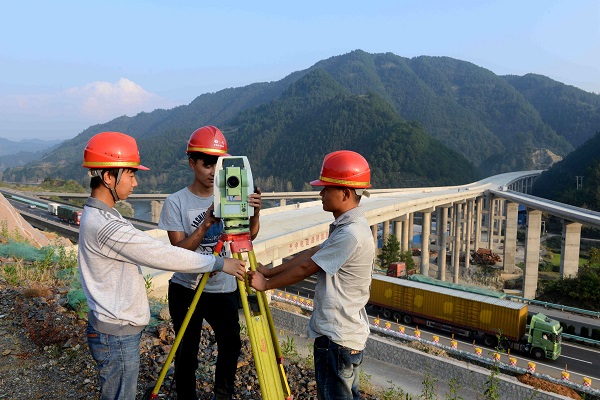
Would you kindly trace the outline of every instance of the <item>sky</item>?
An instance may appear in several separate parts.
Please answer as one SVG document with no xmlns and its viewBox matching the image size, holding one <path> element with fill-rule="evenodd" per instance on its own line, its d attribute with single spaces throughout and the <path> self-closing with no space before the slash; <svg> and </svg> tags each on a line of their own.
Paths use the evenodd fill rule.
<svg viewBox="0 0 600 400">
<path fill-rule="evenodd" d="M 600 93 L 600 0 L 549 0 L 463 1 L 459 0 L 323 1 L 233 1 L 212 3 L 195 0 L 169 0 L 37 1 L 21 0 L 3 3 L 0 18 L 0 138 L 15 140 L 25 139 L 62 140 L 74 137 L 90 126 L 118 117 L 188 104 L 199 95 L 258 82 L 278 81 L 294 71 L 306 69 L 321 60 L 360 49 L 370 53 L 390 52 L 403 57 L 446 56 L 470 62 L 500 75 L 536 73 L 589 92 Z"/>
</svg>

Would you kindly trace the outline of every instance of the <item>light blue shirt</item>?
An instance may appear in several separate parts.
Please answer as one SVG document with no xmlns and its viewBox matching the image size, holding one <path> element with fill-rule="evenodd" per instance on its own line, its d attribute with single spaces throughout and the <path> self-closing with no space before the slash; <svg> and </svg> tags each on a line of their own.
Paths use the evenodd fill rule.
<svg viewBox="0 0 600 400">
<path fill-rule="evenodd" d="M 372 269 L 374 258 L 374 241 L 362 207 L 356 207 L 339 216 L 331 225 L 329 237 L 320 245 L 320 249 L 311 258 L 322 270 L 318 272 L 315 293 L 315 306 L 309 324 L 309 338 L 315 338 L 323 335 L 339 345 L 357 350 L 363 350 L 370 332 L 365 306 L 369 300 Z"/>
</svg>

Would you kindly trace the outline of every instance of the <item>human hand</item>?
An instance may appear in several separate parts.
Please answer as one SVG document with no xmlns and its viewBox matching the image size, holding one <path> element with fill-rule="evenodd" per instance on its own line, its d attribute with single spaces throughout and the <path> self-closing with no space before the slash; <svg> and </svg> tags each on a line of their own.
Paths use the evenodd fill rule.
<svg viewBox="0 0 600 400">
<path fill-rule="evenodd" d="M 261 208 L 262 204 L 261 189 L 257 187 L 255 190 L 255 193 L 249 195 L 248 198 L 248 205 L 252 207 L 254 207 L 254 213 L 256 216 L 259 212 Z"/>
<path fill-rule="evenodd" d="M 258 263 L 256 269 L 256 271 L 261 273 L 264 277 L 268 277 L 271 269 L 267 267 L 260 263 Z"/>
<path fill-rule="evenodd" d="M 214 202 L 206 211 L 205 217 L 202 223 L 198 228 L 202 228 L 206 231 L 214 224 L 219 222 L 221 220 L 220 219 L 214 216 Z"/>
<path fill-rule="evenodd" d="M 247 272 L 248 276 L 249 284 L 255 289 L 259 291 L 265 291 L 266 289 L 266 284 L 267 282 L 265 278 L 260 272 L 256 271 L 249 271 Z"/>
<path fill-rule="evenodd" d="M 246 262 L 244 261 L 233 258 L 224 258 L 224 262 L 223 271 L 224 272 L 233 276 L 240 280 L 244 278 L 246 271 L 246 267 L 245 269 Z"/>
</svg>

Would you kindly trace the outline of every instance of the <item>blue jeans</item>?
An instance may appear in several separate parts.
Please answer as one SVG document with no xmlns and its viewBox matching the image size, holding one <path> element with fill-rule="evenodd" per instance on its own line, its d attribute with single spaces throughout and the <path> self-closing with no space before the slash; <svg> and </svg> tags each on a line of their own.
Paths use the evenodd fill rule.
<svg viewBox="0 0 600 400">
<path fill-rule="evenodd" d="M 86 330 L 87 332 L 87 339 L 91 354 L 98 366 L 102 400 L 111 400 L 115 399 L 124 400 L 136 400 L 137 383 L 140 363 L 140 352 L 139 348 L 141 336 L 141 332 L 135 335 L 130 335 L 118 336 L 105 334 L 96 330 L 88 323 Z"/>
<path fill-rule="evenodd" d="M 331 341 L 326 336 L 322 336 L 315 339 L 314 344 L 314 354 L 315 374 L 317 386 L 317 396 L 319 400 L 359 400 L 361 397 L 359 393 L 359 368 L 363 360 L 363 351 L 354 350 L 346 347 L 343 347 Z"/>
</svg>

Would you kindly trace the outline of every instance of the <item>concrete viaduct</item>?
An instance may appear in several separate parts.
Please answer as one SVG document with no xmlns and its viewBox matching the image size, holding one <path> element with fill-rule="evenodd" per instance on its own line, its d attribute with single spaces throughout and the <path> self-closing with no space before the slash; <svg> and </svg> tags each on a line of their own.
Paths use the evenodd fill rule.
<svg viewBox="0 0 600 400">
<path fill-rule="evenodd" d="M 533 181 L 542 171 L 526 171 L 501 174 L 473 183 L 460 186 L 396 189 L 373 189 L 371 197 L 362 199 L 361 204 L 365 209 L 376 246 L 380 225 L 383 239 L 393 232 L 398 239 L 403 251 L 411 250 L 415 215 L 420 215 L 422 228 L 420 273 L 429 277 L 430 261 L 429 250 L 437 250 L 437 279 L 446 280 L 446 272 L 449 267 L 455 284 L 459 276 L 460 253 L 467 254 L 480 248 L 487 248 L 498 254 L 499 244 L 503 242 L 504 272 L 515 272 L 518 214 L 518 205 L 524 205 L 527 211 L 524 278 L 522 297 L 535 298 L 539 266 L 542 211 L 563 219 L 562 244 L 560 271 L 561 277 L 576 276 L 578 269 L 580 234 L 582 225 L 600 228 L 600 213 L 595 212 L 539 198 L 529 195 Z M 263 193 L 263 199 L 279 199 L 281 206 L 261 210 L 261 230 L 254 242 L 254 251 L 258 261 L 264 264 L 280 265 L 282 259 L 322 243 L 327 237 L 332 215 L 322 211 L 320 200 L 289 205 L 285 205 L 285 198 L 319 198 L 318 192 L 295 192 L 291 193 Z M 129 198 L 153 200 L 158 213 L 166 194 L 154 195 L 134 194 Z M 168 243 L 165 233 L 158 231 L 155 235 Z M 469 268 L 469 256 L 464 258 L 464 267 Z M 37 193 L 38 196 L 57 195 L 56 193 Z M 73 194 L 60 194 L 66 197 L 73 197 Z M 431 221 L 435 212 L 435 224 Z M 447 254 L 451 255 L 448 266 Z"/>
</svg>

